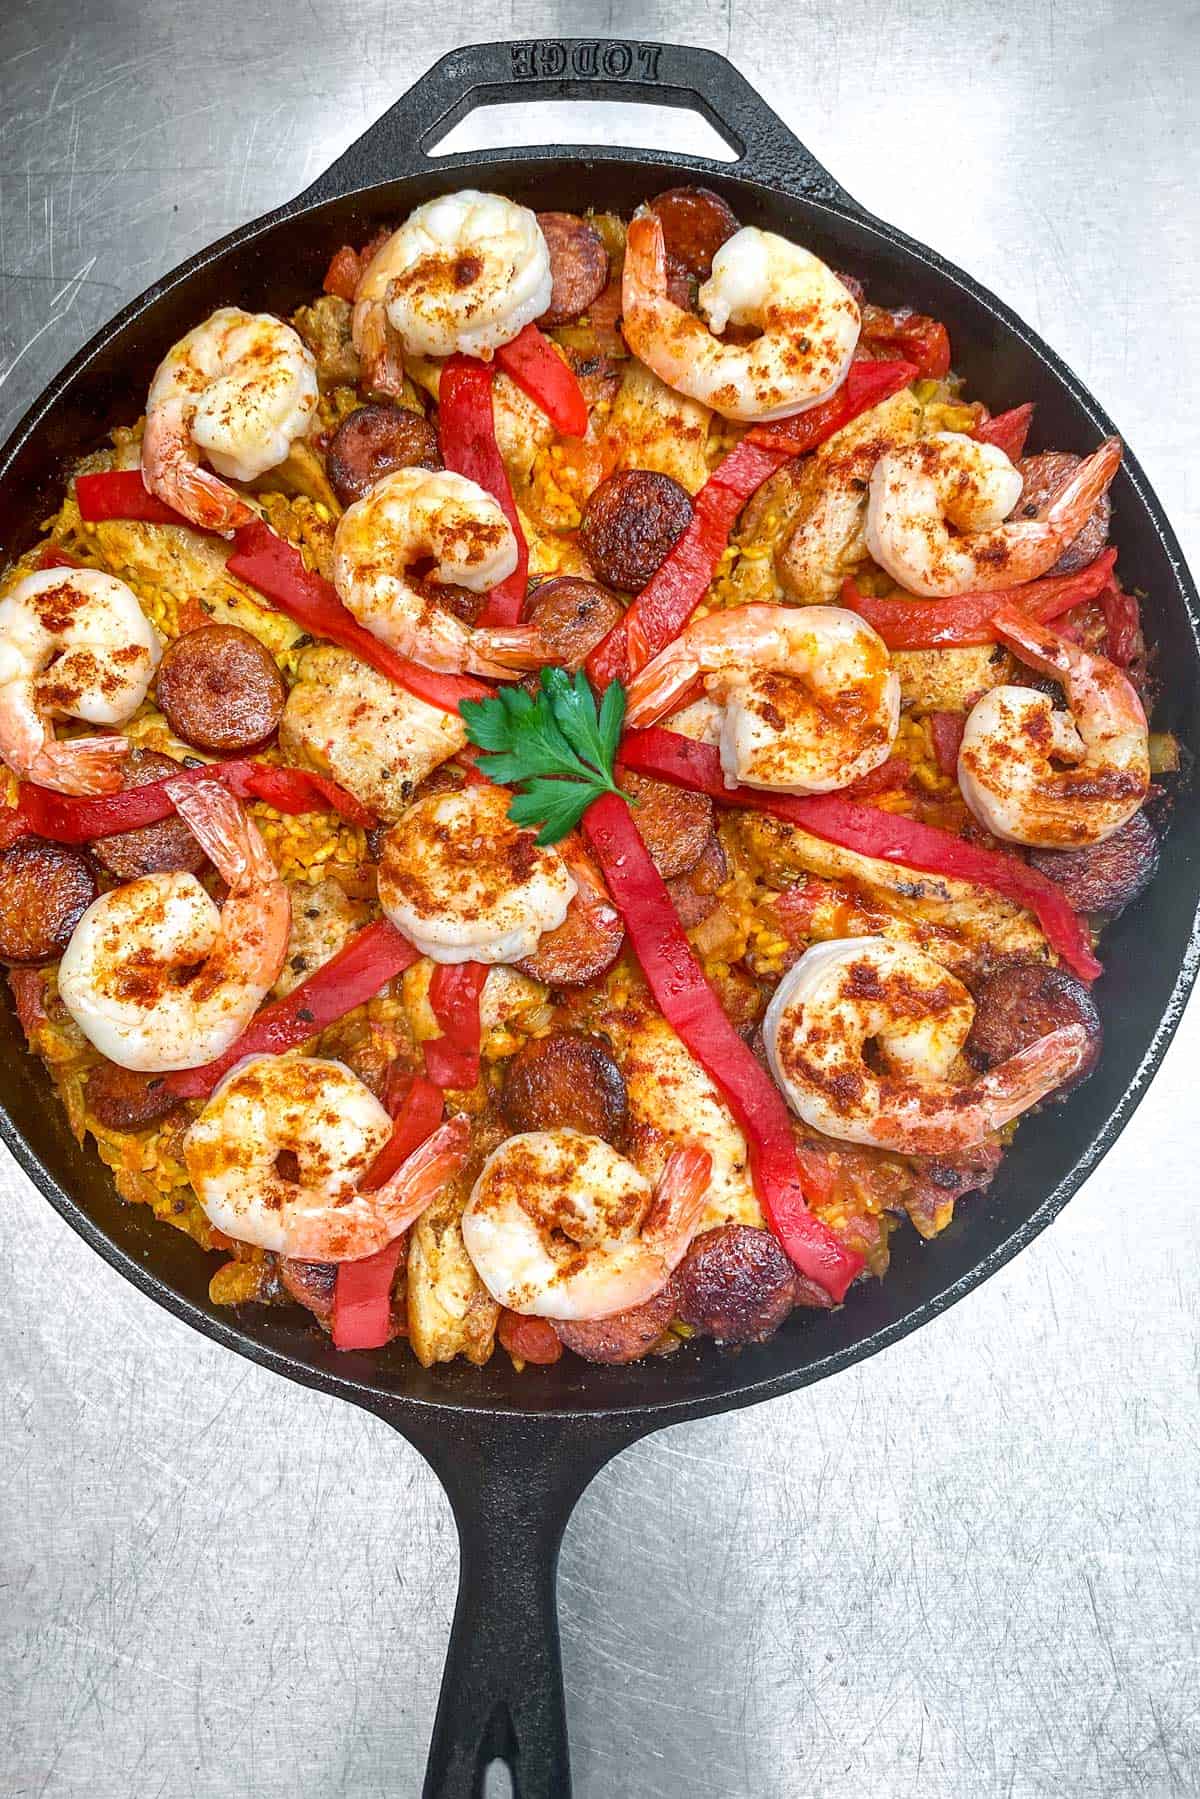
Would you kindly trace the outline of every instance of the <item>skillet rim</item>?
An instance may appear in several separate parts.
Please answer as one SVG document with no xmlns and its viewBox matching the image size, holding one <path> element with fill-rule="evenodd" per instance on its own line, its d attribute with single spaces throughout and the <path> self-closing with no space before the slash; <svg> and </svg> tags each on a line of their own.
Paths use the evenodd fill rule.
<svg viewBox="0 0 1200 1799">
<path fill-rule="evenodd" d="M 940 1290 L 855 1341 L 785 1371 L 727 1383 L 714 1393 L 591 1406 L 581 1403 L 530 1407 L 446 1391 L 431 1397 L 384 1388 L 370 1379 L 310 1364 L 262 1342 L 246 1325 L 207 1313 L 113 1240 L 52 1174 L 1 1105 L 0 1139 L 38 1190 L 79 1236 L 134 1287 L 191 1328 L 260 1366 L 373 1411 L 406 1429 L 447 1412 L 482 1425 L 514 1420 L 532 1427 L 572 1421 L 596 1428 L 621 1425 L 629 1438 L 659 1426 L 755 1404 L 811 1384 L 885 1349 L 949 1309 L 1008 1262 L 1044 1231 L 1098 1165 L 1134 1114 L 1174 1035 L 1200 968 L 1200 873 L 1196 872 L 1190 930 L 1166 1005 L 1122 1094 L 1059 1181 L 1001 1241 Z M 508 165 L 615 163 L 627 170 L 685 169 L 745 189 L 757 200 L 806 206 L 827 219 L 834 236 L 841 223 L 866 232 L 983 307 L 996 323 L 1035 357 L 1102 436 L 1115 430 L 1105 411 L 1056 353 L 1006 303 L 935 251 L 866 212 L 830 180 L 834 196 L 790 187 L 741 163 L 715 164 L 700 158 L 610 146 L 535 145 L 430 159 L 428 174 L 434 180 L 463 168 L 502 172 Z M 390 181 L 368 183 L 338 194 L 319 192 L 324 176 L 296 199 L 203 246 L 135 298 L 93 335 L 31 403 L 0 449 L 0 482 L 19 452 L 77 378 L 116 335 L 179 285 L 272 229 L 358 202 L 378 206 L 381 194 L 412 183 L 408 172 Z M 1125 437 L 1123 472 L 1166 557 L 1190 629 L 1194 664 L 1200 669 L 1200 599 L 1176 536 Z M 730 1352 L 707 1345 L 705 1353 L 736 1369 Z"/>
</svg>

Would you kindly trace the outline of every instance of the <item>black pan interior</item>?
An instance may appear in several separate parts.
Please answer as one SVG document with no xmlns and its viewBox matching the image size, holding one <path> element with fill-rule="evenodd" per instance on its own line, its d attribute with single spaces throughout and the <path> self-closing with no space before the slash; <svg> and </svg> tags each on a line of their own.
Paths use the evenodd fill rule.
<svg viewBox="0 0 1200 1799">
<path fill-rule="evenodd" d="M 1026 1121 L 987 1198 L 962 1203 L 952 1228 L 926 1245 L 908 1228 L 895 1234 L 889 1278 L 855 1291 L 838 1315 L 799 1313 L 769 1344 L 735 1353 L 691 1345 L 670 1359 L 622 1369 L 591 1368 L 569 1356 L 552 1369 L 515 1374 L 501 1352 L 482 1370 L 459 1364 L 423 1372 L 402 1344 L 370 1357 L 337 1355 L 300 1310 L 230 1312 L 210 1306 L 206 1287 L 216 1261 L 142 1208 L 121 1203 L 100 1160 L 75 1146 L 41 1065 L 28 1055 L 10 1004 L 0 1014 L 0 1100 L 9 1117 L 5 1140 L 73 1226 L 146 1291 L 199 1328 L 280 1371 L 362 1402 L 538 1413 L 658 1412 L 658 1420 L 749 1401 L 819 1377 L 882 1346 L 954 1301 L 1037 1233 L 1096 1164 L 1133 1108 L 1175 1024 L 1197 959 L 1194 930 L 1200 833 L 1186 798 L 1176 808 L 1159 878 L 1106 936 L 1098 995 L 1108 1035 L 1099 1072 L 1067 1102 Z M 653 159 L 600 160 L 582 152 L 441 169 L 250 227 L 195 259 L 132 307 L 84 353 L 19 426 L 0 472 L 0 539 L 9 555 L 22 551 L 59 499 L 65 468 L 141 411 L 151 373 L 166 347 L 218 304 L 287 311 L 317 291 L 329 256 L 342 242 L 358 243 L 433 193 L 469 184 L 498 187 L 539 208 L 607 207 L 627 211 L 672 180 Z M 867 283 L 872 300 L 930 311 L 946 321 L 970 392 L 996 410 L 1029 399 L 1038 403 L 1033 446 L 1088 450 L 1111 426 L 1066 370 L 991 298 L 933 256 L 868 218 L 767 191 L 734 175 L 705 172 L 704 179 L 726 196 L 743 222 L 780 228 Z M 1175 732 L 1193 757 L 1200 748 L 1200 669 L 1190 580 L 1132 457 L 1114 487 L 1114 532 L 1125 582 L 1143 591 L 1148 634 L 1157 647 L 1163 695 L 1154 722 Z"/>
</svg>

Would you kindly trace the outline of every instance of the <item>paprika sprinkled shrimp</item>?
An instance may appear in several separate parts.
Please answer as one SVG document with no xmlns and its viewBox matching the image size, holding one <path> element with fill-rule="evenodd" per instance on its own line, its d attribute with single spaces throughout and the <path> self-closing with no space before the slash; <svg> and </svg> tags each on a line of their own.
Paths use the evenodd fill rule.
<svg viewBox="0 0 1200 1799">
<path fill-rule="evenodd" d="M 335 534 L 333 580 L 342 601 L 364 627 L 405 655 L 431 669 L 472 673 L 497 679 L 512 678 L 517 670 L 540 666 L 547 658 L 539 632 L 527 625 L 471 628 L 439 602 L 438 586 L 456 586 L 481 595 L 508 577 L 517 565 L 517 544 L 513 530 L 497 502 L 473 481 L 450 471 L 404 467 L 383 478 L 342 514 Z M 434 565 L 425 578 L 414 577 L 413 569 Z"/>
<path fill-rule="evenodd" d="M 127 721 L 143 701 L 163 650 L 160 641 L 128 585 L 98 570 L 54 568 L 25 576 L 0 603 L 0 756 L 19 777 L 67 794 L 99 793 L 117 788 L 128 743 L 120 736 L 55 741 L 51 721 L 55 717 L 74 717 L 93 724 L 116 726 Z"/>
<path fill-rule="evenodd" d="M 227 790 L 214 780 L 167 782 L 166 791 L 227 884 L 230 893 L 219 909 L 194 874 L 178 871 L 146 875 L 100 895 L 80 918 L 58 970 L 62 1001 L 90 1043 L 119 1066 L 148 1072 L 194 1068 L 225 1053 L 247 1026 L 279 974 L 286 953 L 290 920 L 290 895 L 256 829 Z"/>
<path fill-rule="evenodd" d="M 900 684 L 884 642 L 870 625 L 847 609 L 819 606 L 795 608 L 757 604 L 716 612 L 693 622 L 633 678 L 628 691 L 627 723 L 636 728 L 662 719 L 699 679 L 722 712 L 718 743 L 726 782 L 799 794 L 831 792 L 852 782 L 887 760 L 899 725 Z"/>
<path fill-rule="evenodd" d="M 407 1229 L 464 1163 L 470 1134 L 468 1121 L 460 1116 L 439 1126 L 378 1189 L 362 1191 L 363 1178 L 392 1133 L 392 1118 L 363 1082 L 340 1062 L 315 1058 L 258 1055 L 236 1066 L 214 1091 L 184 1140 L 184 1158 L 190 1179 L 210 1221 L 229 1236 L 291 1258 L 330 1262 L 356 1260 L 373 1254 Z"/>
<path fill-rule="evenodd" d="M 1000 448 L 954 432 L 942 432 L 893 449 L 879 459 L 871 475 L 865 535 L 871 556 L 910 593 L 925 597 L 951 596 L 968 591 L 998 589 L 1035 579 L 1050 569 L 1085 525 L 1098 499 L 1106 492 L 1121 463 L 1121 440 L 1111 437 L 1081 463 L 1065 486 L 1032 518 L 1009 518 L 1022 493 L 1023 477 Z"/>
<path fill-rule="evenodd" d="M 630 223 L 623 272 L 622 329 L 629 347 L 667 385 L 736 421 L 772 420 L 803 412 L 834 393 L 850 367 L 860 330 L 860 311 L 852 295 L 827 266 L 808 251 L 775 234 L 750 227 L 739 230 L 716 250 L 710 276 L 699 289 L 700 315 L 687 311 L 669 297 L 663 226 L 653 214 L 641 214 Z M 717 334 L 730 325 L 758 327 L 760 335 L 748 343 L 723 342 Z"/>
<path fill-rule="evenodd" d="M 954 1072 L 974 1018 L 974 1003 L 964 985 L 924 952 L 876 936 L 822 942 L 809 949 L 781 980 L 764 1019 L 764 1038 L 771 1071 L 791 1106 L 807 1125 L 832 1137 L 907 1154 L 946 1155 L 974 1146 L 1045 1097 L 1078 1070 L 1089 1049 L 1088 1033 L 1079 1025 L 1064 1026 L 1043 1036 L 988 1073 L 958 1080 Z"/>
<path fill-rule="evenodd" d="M 538 846 L 534 832 L 517 827 L 508 816 L 509 794 L 488 784 L 426 796 L 408 809 L 385 837 L 378 870 L 379 900 L 388 918 L 423 954 L 440 963 L 513 963 L 533 953 L 541 936 L 562 924 L 578 886 L 559 848 Z"/>
<path fill-rule="evenodd" d="M 1109 659 L 1090 653 L 1010 606 L 995 614 L 996 633 L 1026 661 L 1061 682 L 1068 701 L 1067 711 L 1057 710 L 1050 696 L 1028 687 L 1007 684 L 990 690 L 976 704 L 966 720 L 957 766 L 958 784 L 969 807 L 995 837 L 1038 848 L 1076 848 L 1099 843 L 1111 836 L 1135 814 L 1147 796 L 1150 779 L 1148 728 L 1143 706 L 1127 677 Z"/>
<path fill-rule="evenodd" d="M 256 516 L 252 509 L 220 476 L 247 483 L 280 464 L 314 417 L 319 397 L 315 358 L 293 328 L 272 315 L 229 307 L 219 309 L 172 347 L 158 367 L 149 391 L 141 457 L 143 479 L 148 489 L 196 525 L 227 535 Z M 212 470 L 200 466 L 200 455 L 206 455 Z"/>
<path fill-rule="evenodd" d="M 357 285 L 352 323 L 353 338 L 377 387 L 395 374 L 388 364 L 389 326 L 405 351 L 414 356 L 445 357 L 457 352 L 487 358 L 548 309 L 553 289 L 548 248 L 534 212 L 500 195 L 469 189 L 436 198 L 419 206 L 373 256 Z"/>
<path fill-rule="evenodd" d="M 655 1186 L 601 1138 L 563 1128 L 512 1136 L 488 1157 L 476 1181 L 462 1219 L 463 1239 L 474 1267 L 493 1298 L 518 1313 L 567 1320 L 599 1319 L 645 1303 L 661 1291 L 686 1252 L 704 1209 L 711 1166 L 709 1153 L 692 1144 L 673 1149 Z"/>
</svg>

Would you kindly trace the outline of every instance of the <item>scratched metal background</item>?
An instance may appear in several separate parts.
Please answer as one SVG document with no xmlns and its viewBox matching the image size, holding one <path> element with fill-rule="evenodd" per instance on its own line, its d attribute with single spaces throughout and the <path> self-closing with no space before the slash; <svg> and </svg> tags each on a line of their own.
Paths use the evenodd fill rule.
<svg viewBox="0 0 1200 1799">
<path fill-rule="evenodd" d="M 675 1429 L 629 1452 L 598 1478 L 569 1528 L 560 1593 L 577 1785 L 581 1799 L 1042 1799 L 1199 1792 L 1196 1075 L 1200 1021 L 1194 1009 L 1134 1125 L 1055 1228 L 981 1293 L 881 1359 L 770 1407 Z M 236 1361 L 144 1303 L 76 1240 L 8 1161 L 0 1170 L 2 1594 L 0 1618 L 0 1794 L 53 1798 L 390 1799 L 418 1792 L 456 1580 L 450 1511 L 423 1463 L 381 1424 Z M 943 0 L 573 6 L 511 0 L 487 11 L 492 36 L 603 32 L 684 39 L 727 51 L 858 197 L 981 276 L 1063 351 L 1127 431 L 1194 558 L 1200 546 L 1195 410 L 1200 370 L 1200 13 L 1182 0 Z M 476 8 L 453 0 L 419 9 L 387 0 L 211 0 L 191 9 L 113 0 L 5 0 L 0 15 L 0 423 L 5 431 L 50 375 L 117 307 L 185 254 L 301 188 L 435 56 L 482 33 Z M 704 147 L 681 116 L 560 108 L 537 132 Z M 470 142 L 531 134 L 528 114 L 477 118 Z"/>
</svg>

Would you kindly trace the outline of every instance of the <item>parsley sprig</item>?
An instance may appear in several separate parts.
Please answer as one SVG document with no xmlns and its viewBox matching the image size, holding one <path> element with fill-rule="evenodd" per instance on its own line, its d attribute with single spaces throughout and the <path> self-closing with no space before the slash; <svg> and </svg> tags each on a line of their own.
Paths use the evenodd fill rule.
<svg viewBox="0 0 1200 1799">
<path fill-rule="evenodd" d="M 625 712 L 625 692 L 618 681 L 607 686 L 599 710 L 583 670 L 571 678 L 562 668 L 542 668 L 537 695 L 515 686 L 502 686 L 492 698 L 460 703 L 469 741 L 484 753 L 477 762 L 481 772 L 499 784 L 517 787 L 508 813 L 519 826 L 538 827 L 538 842 L 544 846 L 558 841 L 576 826 L 589 805 L 606 792 L 624 795 L 614 780 L 613 765 Z"/>
</svg>

